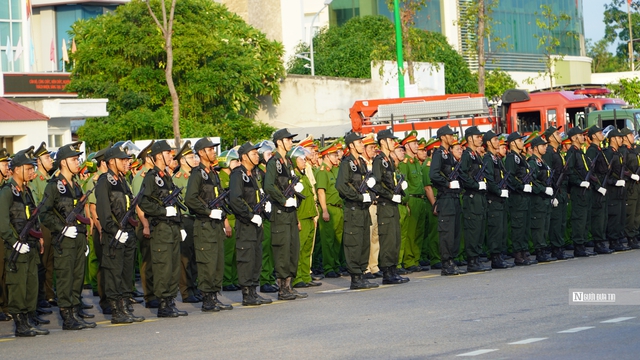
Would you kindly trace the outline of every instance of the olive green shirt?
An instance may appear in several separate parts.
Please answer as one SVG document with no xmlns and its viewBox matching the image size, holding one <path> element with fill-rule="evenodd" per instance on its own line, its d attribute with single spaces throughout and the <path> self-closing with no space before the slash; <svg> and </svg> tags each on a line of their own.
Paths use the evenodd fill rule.
<svg viewBox="0 0 640 360">
<path fill-rule="evenodd" d="M 36 203 L 40 202 L 43 196 L 47 183 L 51 178 L 47 173 L 43 174 L 39 171 L 37 171 L 35 179 L 31 181 L 29 187 L 32 191 L 33 196 Z"/>
<path fill-rule="evenodd" d="M 404 161 L 398 164 L 398 169 L 400 173 L 404 174 L 408 186 L 405 192 L 408 195 L 425 195 L 425 193 L 423 181 L 422 166 L 417 159 L 406 155 Z"/>
<path fill-rule="evenodd" d="M 323 189 L 325 192 L 326 204 L 329 205 L 340 206 L 343 202 L 335 186 L 336 180 L 336 174 L 333 170 L 338 167 L 334 167 L 330 169 L 323 163 L 316 175 L 316 189 Z"/>
<path fill-rule="evenodd" d="M 315 205 L 313 187 L 307 175 L 302 173 L 297 169 L 295 170 L 296 176 L 300 177 L 300 183 L 303 184 L 304 188 L 301 194 L 305 196 L 306 198 L 300 201 L 300 205 L 297 209 L 297 214 L 299 219 L 303 219 L 314 218 L 317 214 L 317 210 Z"/>
</svg>

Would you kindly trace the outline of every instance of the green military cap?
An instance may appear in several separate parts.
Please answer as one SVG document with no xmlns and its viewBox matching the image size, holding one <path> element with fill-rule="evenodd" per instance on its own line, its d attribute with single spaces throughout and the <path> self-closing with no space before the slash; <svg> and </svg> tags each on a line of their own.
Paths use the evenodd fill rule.
<svg viewBox="0 0 640 360">
<path fill-rule="evenodd" d="M 287 138 L 293 138 L 298 135 L 296 134 L 291 134 L 288 130 L 287 128 L 283 128 L 276 131 L 273 135 L 273 142 L 275 143 L 279 140 L 281 140 Z"/>
<path fill-rule="evenodd" d="M 548 139 L 552 134 L 561 129 L 562 129 L 562 125 L 557 128 L 553 126 L 549 126 L 551 127 L 546 128 L 544 132 L 543 131 L 543 136 Z"/>
<path fill-rule="evenodd" d="M 538 131 L 534 131 L 529 135 L 524 137 L 524 143 L 525 147 L 531 146 L 530 145 L 532 140 L 540 136 Z"/>
<path fill-rule="evenodd" d="M 418 140 L 417 135 L 418 137 L 418 134 L 416 130 L 413 130 L 405 133 L 405 137 L 401 140 L 401 144 L 404 145 L 411 142 L 417 142 Z"/>
<path fill-rule="evenodd" d="M 600 126 L 593 124 L 595 125 L 593 125 L 587 129 L 588 136 L 590 137 L 597 133 L 602 131 L 603 129 L 599 127 Z"/>
<path fill-rule="evenodd" d="M 516 131 L 517 132 L 511 132 L 513 133 L 509 134 L 506 140 L 508 143 L 518 140 L 516 139 L 521 139 L 525 137 L 520 134 L 520 133 Z"/>
<path fill-rule="evenodd" d="M 212 142 L 214 141 L 209 137 L 204 137 L 195 142 L 194 151 L 197 152 L 203 149 L 207 148 L 211 148 L 215 147 L 219 145 L 219 143 Z"/>
<path fill-rule="evenodd" d="M 110 147 L 107 147 L 95 152 L 88 155 L 87 160 L 90 160 L 94 161 L 99 162 L 103 160 L 105 156 L 105 154 L 109 148 Z"/>
<path fill-rule="evenodd" d="M 477 135 L 483 135 L 483 134 L 479 129 L 477 126 L 471 126 L 465 130 L 464 137 L 467 138 L 470 136 Z"/>
<path fill-rule="evenodd" d="M 10 161 L 10 157 L 8 152 L 7 152 L 6 148 L 1 148 L 0 151 L 0 162 L 5 162 Z"/>
<path fill-rule="evenodd" d="M 36 161 L 33 157 L 33 145 L 29 148 L 18 152 L 12 157 L 10 164 L 10 168 L 13 169 L 25 165 L 36 165 Z"/>
<path fill-rule="evenodd" d="M 104 161 L 108 161 L 112 159 L 129 159 L 130 157 L 122 146 L 114 146 L 106 150 L 104 157 Z"/>
<path fill-rule="evenodd" d="M 350 132 L 345 135 L 345 144 L 348 148 L 349 144 L 350 144 L 354 142 L 354 141 L 361 140 L 364 138 L 360 133 L 354 132 Z"/>
<path fill-rule="evenodd" d="M 377 133 L 377 141 L 381 141 L 381 140 L 389 138 L 390 139 L 397 139 L 392 130 L 393 129 L 384 129 L 386 130 L 382 130 Z"/>
<path fill-rule="evenodd" d="M 168 144 L 166 140 L 162 140 L 160 141 L 154 142 L 151 148 L 149 155 L 154 156 L 161 153 L 165 151 L 169 151 L 173 150 L 171 146 Z"/>
<path fill-rule="evenodd" d="M 499 136 L 496 134 L 491 130 L 490 130 L 485 133 L 484 132 L 483 139 L 482 138 L 484 144 L 485 143 L 490 142 L 493 138 Z"/>
<path fill-rule="evenodd" d="M 56 155 L 56 159 L 59 163 L 62 160 L 73 157 L 81 155 L 83 152 L 80 151 L 80 146 L 82 143 L 81 141 L 77 141 L 63 146 L 58 150 Z"/>
<path fill-rule="evenodd" d="M 571 138 L 576 135 L 579 134 L 583 133 L 583 131 L 580 127 L 576 126 L 568 130 L 567 134 L 568 138 Z"/>
<path fill-rule="evenodd" d="M 184 144 L 176 153 L 174 157 L 174 159 L 178 161 L 183 157 L 190 154 L 193 154 L 194 152 L 191 145 L 191 141 L 187 139 Z"/>
<path fill-rule="evenodd" d="M 155 142 L 155 140 L 151 140 L 151 141 L 147 146 L 142 149 L 138 155 L 138 158 L 142 160 L 144 160 L 151 152 L 151 148 Z"/>
<path fill-rule="evenodd" d="M 35 157 L 39 157 L 48 154 L 50 154 L 50 151 L 47 150 L 46 143 L 44 142 L 42 142 L 38 148 L 34 151 Z"/>
<path fill-rule="evenodd" d="M 633 133 L 632 132 L 630 129 L 629 129 L 625 127 L 625 128 L 620 129 L 620 131 L 624 137 L 625 136 Z"/>
<path fill-rule="evenodd" d="M 438 129 L 436 135 L 439 138 L 446 135 L 453 135 L 457 133 L 452 129 L 450 128 L 448 124 Z"/>
<path fill-rule="evenodd" d="M 257 150 L 259 147 L 259 145 L 255 145 L 250 142 L 244 142 L 246 143 L 242 144 L 238 150 L 238 154 L 240 157 L 245 154 L 247 154 L 253 150 Z"/>
<path fill-rule="evenodd" d="M 539 136 L 531 140 L 531 147 L 533 148 L 539 145 L 543 145 L 548 143 L 541 137 Z"/>
</svg>

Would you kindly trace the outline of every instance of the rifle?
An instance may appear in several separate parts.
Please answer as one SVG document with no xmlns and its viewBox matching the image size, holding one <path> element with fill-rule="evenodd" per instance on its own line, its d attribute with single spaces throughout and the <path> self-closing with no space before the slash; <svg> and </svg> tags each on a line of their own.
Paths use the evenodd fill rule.
<svg viewBox="0 0 640 360">
<path fill-rule="evenodd" d="M 188 208 L 183 204 L 183 200 L 181 196 L 181 192 L 185 187 L 177 187 L 174 183 L 171 193 L 165 197 L 162 201 L 163 207 L 178 206 L 182 211 L 187 212 Z"/>
<path fill-rule="evenodd" d="M 569 161 L 567 160 L 555 184 L 556 189 L 560 189 L 560 185 L 561 186 L 569 166 Z"/>
<path fill-rule="evenodd" d="M 501 181 L 497 184 L 500 189 L 507 189 L 508 185 L 508 182 L 507 182 L 510 175 L 510 171 L 507 171 L 506 175 L 503 177 Z"/>
<path fill-rule="evenodd" d="M 230 192 L 231 191 L 227 189 L 221 194 L 216 198 L 210 201 L 208 204 L 209 209 L 213 210 L 214 209 L 221 209 L 228 214 L 231 214 L 231 212 L 229 208 L 228 208 L 226 204 L 226 200 Z"/>
<path fill-rule="evenodd" d="M 404 174 L 400 174 L 397 184 L 393 191 L 394 195 L 397 194 L 401 194 L 399 195 L 405 196 L 404 190 L 402 188 L 402 182 L 406 181 L 405 180 L 405 178 Z"/>
<path fill-rule="evenodd" d="M 598 152 L 596 156 L 591 162 L 587 173 L 584 181 L 590 181 L 594 170 L 597 159 L 600 157 L 601 153 L 602 152 Z M 587 189 L 588 188 L 584 188 L 583 192 L 583 196 L 584 195 Z"/>
<path fill-rule="evenodd" d="M 620 180 L 623 180 L 624 176 L 624 159 L 623 162 L 621 165 Z M 625 188 L 623 187 L 619 190 L 621 198 L 623 195 L 624 197 L 624 194 Z M 621 157 L 623 156 L 619 155 L 620 158 L 623 158 Z"/>
<path fill-rule="evenodd" d="M 484 166 L 480 168 L 480 169 L 476 175 L 474 176 L 474 180 L 477 182 L 483 181 L 484 177 L 485 170 Z"/>
<path fill-rule="evenodd" d="M 269 196 L 268 194 L 264 194 L 262 199 L 253 207 L 253 212 L 258 215 L 260 215 L 264 217 L 268 220 L 270 220 L 271 216 L 271 214 L 266 212 L 265 209 L 265 205 L 269 200 Z"/>
<path fill-rule="evenodd" d="M 93 192 L 96 188 L 92 188 L 83 195 L 78 201 L 75 207 L 68 214 L 65 219 L 65 227 L 71 226 L 75 226 L 77 221 L 85 225 L 90 225 L 91 223 L 90 219 L 82 215 L 81 214 L 89 197 Z M 60 255 L 62 253 L 62 249 L 60 248 L 61 242 L 64 237 L 64 233 L 61 231 L 58 235 L 54 241 L 52 241 L 52 245 Z"/>
<path fill-rule="evenodd" d="M 554 170 L 551 170 L 547 179 L 546 180 L 545 184 L 547 187 L 551 187 L 552 185 L 552 181 L 554 173 Z"/>
<path fill-rule="evenodd" d="M 19 235 L 18 240 L 19 245 L 13 248 L 11 253 L 9 257 L 9 272 L 17 272 L 16 262 L 19 255 L 19 251 L 23 245 L 27 243 L 28 235 L 38 239 L 42 238 L 42 232 L 34 229 L 37 223 L 39 213 L 46 200 L 47 200 L 49 195 L 45 193 L 42 200 L 37 206 L 31 213 L 30 218 L 28 219 Z"/>
<path fill-rule="evenodd" d="M 533 173 L 534 172 L 530 171 L 522 178 L 521 182 L 522 180 L 523 185 L 531 182 L 531 178 L 533 177 Z"/>
<path fill-rule="evenodd" d="M 459 172 L 461 164 L 461 161 L 458 161 L 451 173 L 450 173 L 448 177 L 450 182 L 451 181 L 457 180 L 457 179 L 459 176 Z"/>
<path fill-rule="evenodd" d="M 362 194 L 366 193 L 368 191 L 367 188 L 368 188 L 367 183 L 368 179 L 373 177 L 373 173 L 371 171 L 367 171 L 364 178 L 359 187 L 358 191 Z"/>
<path fill-rule="evenodd" d="M 119 222 L 119 229 L 122 230 L 129 224 L 134 227 L 138 225 L 136 220 L 133 219 L 134 214 L 136 213 L 136 209 L 141 199 L 145 189 L 144 183 L 140 190 L 135 198 L 131 202 L 129 208 L 122 218 Z M 110 241 L 110 252 L 112 257 L 116 255 L 113 252 L 117 247 L 119 241 L 119 237 L 114 236 Z"/>
<path fill-rule="evenodd" d="M 300 178 L 297 176 L 293 175 L 290 183 L 283 193 L 286 199 L 287 198 L 296 197 L 302 200 L 306 199 L 306 196 L 305 196 L 300 193 L 295 191 L 295 186 L 298 182 L 299 184 Z"/>
</svg>

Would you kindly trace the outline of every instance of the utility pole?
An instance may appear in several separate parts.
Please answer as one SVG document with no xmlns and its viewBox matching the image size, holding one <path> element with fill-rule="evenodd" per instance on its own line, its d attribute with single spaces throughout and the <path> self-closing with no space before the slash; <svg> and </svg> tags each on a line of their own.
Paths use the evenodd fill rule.
<svg viewBox="0 0 640 360">
<path fill-rule="evenodd" d="M 401 19 L 399 5 L 399 0 L 394 0 L 394 16 L 395 20 L 396 42 L 397 59 L 398 75 L 399 98 L 405 98 L 404 75 L 404 62 L 403 58 L 402 37 L 402 32 Z"/>
</svg>

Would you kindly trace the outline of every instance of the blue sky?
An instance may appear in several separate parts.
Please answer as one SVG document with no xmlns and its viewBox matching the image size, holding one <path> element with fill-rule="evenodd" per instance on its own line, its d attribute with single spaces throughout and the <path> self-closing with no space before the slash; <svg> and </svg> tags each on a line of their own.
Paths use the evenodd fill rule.
<svg viewBox="0 0 640 360">
<path fill-rule="evenodd" d="M 605 26 L 603 21 L 604 19 L 604 5 L 612 2 L 609 0 L 583 0 L 583 13 L 584 21 L 585 39 L 591 39 L 594 43 L 604 37 Z M 609 51 L 615 52 L 615 45 L 609 46 Z"/>
</svg>

